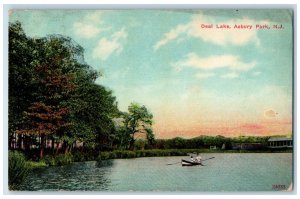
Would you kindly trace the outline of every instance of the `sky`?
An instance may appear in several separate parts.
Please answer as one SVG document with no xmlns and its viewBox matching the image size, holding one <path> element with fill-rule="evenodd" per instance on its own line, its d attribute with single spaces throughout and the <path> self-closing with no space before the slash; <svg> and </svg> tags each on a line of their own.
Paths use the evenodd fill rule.
<svg viewBox="0 0 300 199">
<path fill-rule="evenodd" d="M 16 10 L 10 11 L 10 22 L 20 21 L 26 34 L 31 37 L 42 37 L 53 34 L 61 34 L 72 38 L 85 49 L 85 61 L 103 75 L 95 81 L 111 90 L 117 99 L 120 110 L 125 111 L 132 101 L 146 106 L 154 116 L 154 133 L 157 138 L 164 138 L 181 137 L 188 138 L 202 135 L 245 136 L 291 135 L 292 131 L 293 61 L 293 42 L 292 15 L 290 10 L 217 10 L 208 9 L 204 10 Z M 229 25 L 231 29 L 219 28 L 223 25 Z"/>
</svg>

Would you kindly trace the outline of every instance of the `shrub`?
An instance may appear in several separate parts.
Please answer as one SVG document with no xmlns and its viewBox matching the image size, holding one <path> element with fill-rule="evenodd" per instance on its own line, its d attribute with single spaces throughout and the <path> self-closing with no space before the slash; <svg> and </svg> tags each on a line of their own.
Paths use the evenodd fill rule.
<svg viewBox="0 0 300 199">
<path fill-rule="evenodd" d="M 41 168 L 49 166 L 43 161 L 35 162 L 37 161 L 29 161 L 27 162 L 30 169 Z"/>
<path fill-rule="evenodd" d="M 72 155 L 68 153 L 69 154 L 60 154 L 56 156 L 55 156 L 54 160 L 55 158 L 55 164 L 59 166 L 65 165 L 69 164 L 73 162 L 73 157 Z"/>
<path fill-rule="evenodd" d="M 136 155 L 136 157 L 144 157 L 145 155 L 144 151 L 142 150 L 137 150 L 139 151 L 135 151 Z"/>
<path fill-rule="evenodd" d="M 110 159 L 110 152 L 100 152 L 100 153 L 98 157 L 99 160 L 105 160 Z"/>
<path fill-rule="evenodd" d="M 79 151 L 75 151 L 73 154 L 73 160 L 76 162 L 81 162 L 86 160 L 88 158 L 86 158 L 84 153 L 83 155 L 83 153 Z"/>
<path fill-rule="evenodd" d="M 123 158 L 135 158 L 136 156 L 135 152 L 133 151 L 124 151 L 123 156 Z"/>
<path fill-rule="evenodd" d="M 48 156 L 50 155 L 45 156 L 43 160 L 47 165 L 52 166 L 60 166 L 69 164 L 73 162 L 73 157 L 72 155 L 68 153 L 69 154 L 60 154 L 56 156 Z"/>
<path fill-rule="evenodd" d="M 45 156 L 44 156 L 43 160 L 47 165 L 51 166 L 55 166 L 56 164 L 56 162 L 53 156 L 47 155 Z"/>
<path fill-rule="evenodd" d="M 119 150 L 116 150 L 111 153 L 113 153 L 115 158 L 123 158 L 123 151 Z"/>
<path fill-rule="evenodd" d="M 25 158 L 24 154 L 20 152 L 14 151 L 15 152 L 9 151 L 9 173 L 8 177 L 9 189 L 12 190 L 16 189 L 19 184 L 23 182 L 27 175 L 29 174 L 30 170 Z"/>
<path fill-rule="evenodd" d="M 146 144 L 147 144 L 147 141 L 139 139 L 140 140 L 136 140 L 134 144 L 134 148 L 137 150 L 143 150 L 144 149 Z"/>
</svg>

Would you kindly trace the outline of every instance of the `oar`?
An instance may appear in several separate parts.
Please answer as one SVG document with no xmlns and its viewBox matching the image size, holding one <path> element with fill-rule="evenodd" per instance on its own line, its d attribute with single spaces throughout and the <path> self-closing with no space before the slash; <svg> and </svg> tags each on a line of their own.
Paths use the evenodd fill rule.
<svg viewBox="0 0 300 199">
<path fill-rule="evenodd" d="M 216 157 L 210 157 L 212 158 L 208 158 L 201 161 L 204 161 L 215 158 Z"/>
<path fill-rule="evenodd" d="M 210 157 L 212 158 L 208 158 L 201 161 L 204 161 L 209 160 L 214 158 L 216 157 Z M 202 164 L 202 163 L 199 165 L 203 166 L 207 166 Z"/>
<path fill-rule="evenodd" d="M 181 161 L 179 162 L 167 164 L 168 165 L 172 165 L 176 164 L 181 163 Z"/>
<path fill-rule="evenodd" d="M 214 158 L 216 157 L 210 157 L 212 158 L 208 158 L 201 161 L 204 161 L 209 160 Z M 199 165 L 203 166 L 207 166 L 202 164 L 202 163 Z"/>
</svg>

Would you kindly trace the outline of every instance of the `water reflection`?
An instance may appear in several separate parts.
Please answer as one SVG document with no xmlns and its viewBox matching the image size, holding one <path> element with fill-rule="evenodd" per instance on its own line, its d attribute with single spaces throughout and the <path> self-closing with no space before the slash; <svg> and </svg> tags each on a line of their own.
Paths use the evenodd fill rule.
<svg viewBox="0 0 300 199">
<path fill-rule="evenodd" d="M 185 157 L 156 157 L 129 159 L 117 159 L 98 162 L 94 161 L 77 163 L 70 165 L 58 167 L 50 167 L 36 170 L 32 172 L 21 186 L 19 190 L 36 191 L 42 190 L 45 191 L 114 191 L 192 191 L 197 192 L 202 191 L 274 191 L 271 185 L 285 185 L 287 188 L 291 183 L 293 174 L 292 169 L 292 154 L 288 153 L 281 153 L 237 154 L 230 154 L 203 154 L 202 158 L 216 157 L 206 162 L 206 167 L 183 167 L 179 164 L 167 165 L 169 163 L 173 163 Z"/>
<path fill-rule="evenodd" d="M 109 178 L 111 170 L 111 166 L 113 165 L 113 160 L 109 161 L 104 161 L 98 162 L 92 161 L 79 163 L 75 163 L 71 165 L 62 166 L 58 167 L 51 167 L 44 169 L 37 169 L 32 172 L 22 185 L 20 185 L 19 190 L 35 191 L 42 190 L 53 191 L 51 190 L 69 191 L 82 190 L 87 191 L 108 190 L 109 185 L 111 182 Z"/>
</svg>

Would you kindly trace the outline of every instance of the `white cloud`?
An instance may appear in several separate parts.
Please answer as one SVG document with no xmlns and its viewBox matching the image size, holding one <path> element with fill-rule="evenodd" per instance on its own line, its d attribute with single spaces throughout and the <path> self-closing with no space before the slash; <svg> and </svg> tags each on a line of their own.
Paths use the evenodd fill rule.
<svg viewBox="0 0 300 199">
<path fill-rule="evenodd" d="M 109 40 L 106 38 L 102 38 L 98 43 L 97 47 L 93 50 L 93 58 L 99 58 L 103 60 L 106 60 L 115 50 L 118 53 L 122 51 L 122 46 L 117 41 L 113 40 Z"/>
<path fill-rule="evenodd" d="M 99 33 L 108 29 L 110 28 L 106 28 L 102 27 L 102 22 L 101 18 L 102 14 L 101 12 L 94 12 L 96 13 L 89 14 L 85 16 L 82 20 L 78 21 L 73 24 L 73 28 L 75 32 L 76 35 L 83 38 L 92 38 L 99 34 Z"/>
<path fill-rule="evenodd" d="M 239 74 L 235 72 L 231 72 L 223 75 L 221 75 L 221 78 L 226 78 L 231 79 L 239 77 Z"/>
<path fill-rule="evenodd" d="M 267 21 L 257 21 L 246 18 L 241 19 L 227 20 L 222 21 L 218 23 L 212 18 L 202 14 L 197 14 L 192 17 L 190 22 L 186 24 L 182 24 L 178 25 L 169 31 L 170 32 L 165 33 L 161 40 L 160 40 L 152 47 L 156 50 L 170 42 L 178 38 L 182 35 L 201 39 L 201 40 L 223 46 L 228 44 L 233 45 L 237 45 L 241 46 L 251 42 L 259 46 L 260 42 L 257 36 L 257 31 L 255 28 L 255 24 L 264 24 L 269 22 Z M 253 26 L 252 29 L 234 29 L 235 24 L 239 25 L 243 24 L 248 24 Z M 226 24 L 231 26 L 231 29 L 216 29 L 216 24 Z M 213 24 L 214 28 L 201 28 L 201 24 Z"/>
<path fill-rule="evenodd" d="M 197 78 L 202 79 L 203 79 L 215 76 L 215 73 L 197 73 L 196 76 Z"/>
<path fill-rule="evenodd" d="M 114 53 L 119 54 L 123 49 L 123 47 L 120 41 L 121 40 L 127 38 L 127 32 L 123 29 L 112 34 L 112 35 L 111 39 L 105 38 L 105 37 L 100 39 L 97 45 L 93 51 L 93 58 L 99 58 L 102 60 L 106 60 L 110 55 Z"/>
<path fill-rule="evenodd" d="M 185 32 L 187 30 L 188 26 L 186 25 L 178 25 L 178 26 L 173 29 L 172 29 L 167 33 L 164 34 L 164 38 L 159 41 L 154 45 L 154 49 L 156 50 L 160 48 L 160 47 L 165 45 L 170 41 L 176 39 L 180 34 Z"/>
<path fill-rule="evenodd" d="M 189 54 L 188 54 L 186 59 L 177 62 L 172 64 L 171 65 L 175 67 L 177 70 L 183 67 L 190 67 L 197 68 L 205 70 L 212 70 L 220 68 L 228 68 L 232 70 L 243 71 L 247 71 L 255 67 L 256 63 L 254 62 L 246 63 L 241 61 L 239 57 L 234 55 L 226 54 L 228 55 L 220 55 L 212 56 L 204 58 L 200 57 L 196 54 L 195 53 L 191 53 Z"/>
<path fill-rule="evenodd" d="M 84 38 L 91 38 L 95 36 L 99 33 L 100 33 L 100 29 L 99 28 L 94 26 L 94 25 L 89 24 L 85 24 L 81 22 L 76 22 L 73 27 L 74 27 L 76 35 L 77 35 Z"/>
</svg>

